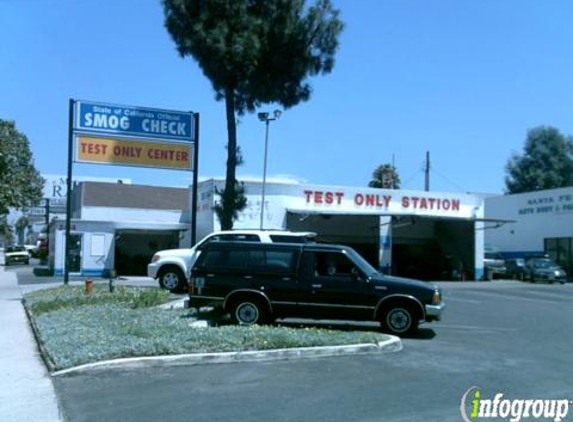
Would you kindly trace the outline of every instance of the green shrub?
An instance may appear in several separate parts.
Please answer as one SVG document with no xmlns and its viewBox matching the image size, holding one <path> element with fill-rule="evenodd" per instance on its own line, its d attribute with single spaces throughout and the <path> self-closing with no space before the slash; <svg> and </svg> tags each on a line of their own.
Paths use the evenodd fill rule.
<svg viewBox="0 0 573 422">
<path fill-rule="evenodd" d="M 160 305 L 169 301 L 170 295 L 168 291 L 156 289 L 149 289 L 141 291 L 133 298 L 132 305 L 132 309 L 147 308 L 152 307 Z"/>
<path fill-rule="evenodd" d="M 106 283 L 94 283 L 92 293 L 88 295 L 85 292 L 85 287 L 81 286 L 77 286 L 63 285 L 55 288 L 43 289 L 24 295 L 24 300 L 27 307 L 33 314 L 38 315 L 59 310 L 71 308 L 76 308 L 87 305 L 129 303 L 135 308 L 139 308 L 150 307 L 165 303 L 169 300 L 169 293 L 165 291 L 160 291 L 157 289 L 145 289 L 122 286 L 116 286 L 113 293 L 109 291 L 109 285 Z"/>
</svg>

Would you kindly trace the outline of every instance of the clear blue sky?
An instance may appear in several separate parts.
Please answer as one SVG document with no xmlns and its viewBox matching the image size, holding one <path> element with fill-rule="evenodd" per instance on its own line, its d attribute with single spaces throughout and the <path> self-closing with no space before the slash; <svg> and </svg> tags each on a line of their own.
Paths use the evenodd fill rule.
<svg viewBox="0 0 573 422">
<path fill-rule="evenodd" d="M 492 0 L 474 1 L 452 0 L 333 0 L 346 24 L 333 73 L 311 80 L 315 92 L 310 101 L 285 111 L 279 121 L 271 123 L 268 176 L 291 175 L 309 183 L 348 186 L 366 186 L 376 165 L 391 162 L 393 155 L 405 189 L 423 189 L 422 165 L 428 149 L 432 159 L 431 188 L 435 190 L 502 193 L 504 186 L 504 167 L 512 151 L 521 153 L 527 130 L 538 125 L 553 125 L 566 134 L 573 134 L 573 2 L 569 0 Z M 224 103 L 216 101 L 210 84 L 191 58 L 180 59 L 164 26 L 160 0 L 0 0 L 0 118 L 16 121 L 17 128 L 28 136 L 38 170 L 46 174 L 66 174 L 67 164 L 68 98 L 201 112 L 200 178 L 225 175 L 226 133 Z M 98 165 L 74 164 L 74 175 L 130 178 L 135 183 L 174 186 L 189 185 L 192 175 L 187 172 Z M 238 175 L 261 177 L 263 165 L 264 125 L 253 115 L 245 115 L 237 129 L 246 164 L 238 170 Z M 272 111 L 274 104 L 262 109 Z"/>
</svg>

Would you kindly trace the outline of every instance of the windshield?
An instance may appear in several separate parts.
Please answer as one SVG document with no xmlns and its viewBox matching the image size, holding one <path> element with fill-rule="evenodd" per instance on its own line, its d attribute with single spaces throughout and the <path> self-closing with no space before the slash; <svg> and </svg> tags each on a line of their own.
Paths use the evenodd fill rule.
<svg viewBox="0 0 573 422">
<path fill-rule="evenodd" d="M 557 266 L 557 264 L 553 261 L 549 259 L 544 259 L 540 260 L 535 260 L 534 263 L 534 267 L 537 268 L 552 268 Z"/>
<path fill-rule="evenodd" d="M 378 271 L 368 262 L 359 254 L 351 248 L 348 248 L 344 250 L 351 260 L 368 276 L 375 275 Z"/>
</svg>

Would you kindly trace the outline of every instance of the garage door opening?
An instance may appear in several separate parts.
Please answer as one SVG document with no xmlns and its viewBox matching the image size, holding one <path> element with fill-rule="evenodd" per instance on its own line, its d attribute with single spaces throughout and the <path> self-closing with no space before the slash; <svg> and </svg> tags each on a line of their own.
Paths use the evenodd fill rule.
<svg viewBox="0 0 573 422">
<path fill-rule="evenodd" d="M 475 275 L 475 233 L 473 221 L 413 216 L 393 216 L 390 221 L 391 227 L 389 233 L 392 265 L 382 271 L 393 275 L 424 280 L 452 280 L 473 279 Z M 319 242 L 336 243 L 350 246 L 356 250 L 376 268 L 380 268 L 380 216 L 358 215 L 307 214 L 289 211 L 287 215 L 286 228 L 295 231 L 315 231 Z"/>
<path fill-rule="evenodd" d="M 376 268 L 378 268 L 379 252 L 379 216 L 352 215 L 312 214 L 304 214 L 288 212 L 286 226 L 288 230 L 297 231 L 311 231 L 317 233 L 317 241 L 327 243 L 332 243 L 346 245 L 351 247 L 359 253 Z"/>
<path fill-rule="evenodd" d="M 452 280 L 473 279 L 475 264 L 474 254 L 475 246 L 475 232 L 473 222 L 448 219 L 437 219 L 429 217 L 422 217 L 409 216 L 405 217 L 392 217 L 392 272 L 396 275 L 424 280 Z"/>
<path fill-rule="evenodd" d="M 115 236 L 115 268 L 118 275 L 135 276 L 143 276 L 147 275 L 147 265 L 151 260 L 154 253 L 163 249 L 179 248 L 179 231 L 155 231 L 133 230 L 117 230 Z"/>
</svg>

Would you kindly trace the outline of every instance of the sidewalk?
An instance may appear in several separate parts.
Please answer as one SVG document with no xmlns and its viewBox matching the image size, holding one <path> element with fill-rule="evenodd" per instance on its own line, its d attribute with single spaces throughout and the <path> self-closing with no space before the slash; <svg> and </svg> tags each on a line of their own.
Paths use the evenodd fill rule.
<svg viewBox="0 0 573 422">
<path fill-rule="evenodd" d="M 0 266 L 0 420 L 5 421 L 34 422 L 55 422 L 63 420 L 59 413 L 55 391 L 49 375 L 42 361 L 21 301 L 21 293 L 16 276 L 13 272 L 5 271 L 4 266 Z"/>
</svg>

